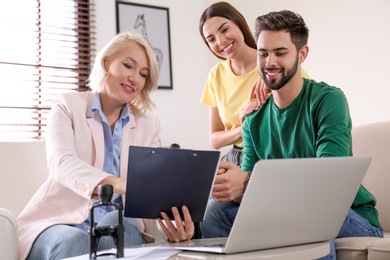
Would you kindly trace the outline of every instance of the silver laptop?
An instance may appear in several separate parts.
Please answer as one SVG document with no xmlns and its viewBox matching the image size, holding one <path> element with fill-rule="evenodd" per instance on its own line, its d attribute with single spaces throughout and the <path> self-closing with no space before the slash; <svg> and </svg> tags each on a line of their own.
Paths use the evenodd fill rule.
<svg viewBox="0 0 390 260">
<path fill-rule="evenodd" d="M 228 238 L 199 239 L 169 244 L 177 249 L 228 254 L 249 251 L 311 243 L 329 240 L 336 238 L 348 212 L 371 161 L 371 157 L 334 157 L 330 158 L 278 159 L 268 160 L 263 160 L 256 163 L 231 231 Z"/>
</svg>

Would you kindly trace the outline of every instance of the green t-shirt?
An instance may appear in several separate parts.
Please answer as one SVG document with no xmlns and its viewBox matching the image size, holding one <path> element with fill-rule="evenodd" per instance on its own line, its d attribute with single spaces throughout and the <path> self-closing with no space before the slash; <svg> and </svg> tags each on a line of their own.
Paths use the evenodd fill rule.
<svg viewBox="0 0 390 260">
<path fill-rule="evenodd" d="M 258 160 L 266 159 L 287 158 L 330 157 L 352 156 L 352 144 L 351 131 L 352 125 L 349 110 L 348 103 L 344 94 L 340 89 L 330 86 L 323 82 L 317 82 L 313 80 L 304 79 L 304 84 L 300 94 L 290 105 L 282 109 L 277 108 L 271 95 L 266 104 L 262 105 L 259 109 L 245 118 L 243 125 L 243 140 L 244 144 L 241 168 L 245 171 L 251 171 Z M 378 217 L 378 213 L 375 207 L 376 203 L 375 197 L 361 185 L 356 197 L 351 207 L 355 212 L 377 227 L 381 227 Z"/>
</svg>

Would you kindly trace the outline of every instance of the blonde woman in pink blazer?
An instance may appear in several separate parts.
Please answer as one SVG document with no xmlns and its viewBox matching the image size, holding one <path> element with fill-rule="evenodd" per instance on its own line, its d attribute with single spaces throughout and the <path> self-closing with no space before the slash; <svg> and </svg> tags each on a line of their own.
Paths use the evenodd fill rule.
<svg viewBox="0 0 390 260">
<path fill-rule="evenodd" d="M 49 177 L 36 193 L 18 218 L 19 234 L 19 259 L 59 259 L 89 253 L 89 236 L 87 232 L 89 225 L 89 209 L 98 198 L 98 185 L 103 184 L 112 184 L 114 189 L 113 201 L 121 204 L 126 187 L 128 149 L 129 145 L 151 146 L 160 146 L 160 121 L 149 112 L 154 106 L 149 93 L 157 88 L 158 74 L 158 63 L 152 50 L 148 44 L 141 36 L 123 32 L 112 39 L 98 54 L 89 79 L 89 85 L 94 91 L 60 94 L 52 107 L 48 122 L 46 143 Z M 152 234 L 158 234 L 155 221 L 124 218 L 125 232 L 125 247 L 154 241 Z M 177 228 L 167 234 L 169 240 L 188 240 L 193 233 L 193 224 L 187 210 L 185 222 L 179 222 Z M 108 207 L 101 212 L 94 213 L 97 224 L 112 224 L 113 219 L 117 220 L 117 212 Z M 110 237 L 103 237 L 100 241 L 98 251 L 115 247 Z M 178 215 L 177 208 L 173 212 Z"/>
</svg>

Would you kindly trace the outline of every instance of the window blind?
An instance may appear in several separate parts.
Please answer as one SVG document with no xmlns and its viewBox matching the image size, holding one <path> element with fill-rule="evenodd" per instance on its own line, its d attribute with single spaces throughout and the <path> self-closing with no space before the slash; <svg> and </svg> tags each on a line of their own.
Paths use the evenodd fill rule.
<svg viewBox="0 0 390 260">
<path fill-rule="evenodd" d="M 91 57 L 95 56 L 94 11 L 94 5 L 93 0 L 20 0 L 16 1 L 9 1 L 0 8 L 0 32 L 1 36 L 0 63 L 0 140 L 29 139 L 43 139 L 46 126 L 48 113 L 55 98 L 59 93 L 75 91 L 87 91 L 86 81 L 90 71 Z"/>
</svg>

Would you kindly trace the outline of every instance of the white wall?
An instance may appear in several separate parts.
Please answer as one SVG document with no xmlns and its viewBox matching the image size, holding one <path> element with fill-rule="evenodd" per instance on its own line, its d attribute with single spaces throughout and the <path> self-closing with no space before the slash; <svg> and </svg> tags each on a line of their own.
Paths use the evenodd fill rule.
<svg viewBox="0 0 390 260">
<path fill-rule="evenodd" d="M 309 41 L 310 53 L 303 66 L 311 77 L 319 81 L 325 81 L 342 89 L 348 98 L 354 125 L 377 121 L 390 120 L 388 101 L 390 94 L 390 84 L 387 78 L 390 72 L 390 0 L 329 0 L 323 1 L 301 0 L 290 1 L 284 0 L 227 0 L 243 13 L 253 30 L 256 16 L 273 11 L 289 9 L 302 15 L 308 25 L 310 32 Z M 173 90 L 158 90 L 153 95 L 162 125 L 162 145 L 168 145 L 174 142 L 179 143 L 183 148 L 210 149 L 208 138 L 208 108 L 198 102 L 210 67 L 218 61 L 209 52 L 198 33 L 198 23 L 200 15 L 209 4 L 218 1 L 206 0 L 144 0 L 130 2 L 169 7 L 173 77 Z M 97 49 L 102 47 L 116 34 L 115 13 L 115 0 L 95 0 L 97 5 Z"/>
<path fill-rule="evenodd" d="M 390 1 L 386 0 L 324 0 L 320 1 L 306 0 L 296 0 L 292 1 L 284 0 L 227 0 L 242 12 L 253 30 L 256 17 L 269 12 L 287 9 L 297 12 L 304 18 L 309 28 L 309 55 L 303 66 L 312 78 L 318 81 L 324 81 L 342 89 L 348 98 L 353 124 L 358 125 L 377 121 L 390 120 L 389 110 L 390 84 L 389 78 L 390 69 Z"/>
<path fill-rule="evenodd" d="M 209 63 L 208 59 L 209 51 L 198 33 L 198 23 L 200 15 L 206 7 L 206 1 L 188 0 L 144 0 L 142 1 L 128 1 L 128 2 L 165 7 L 169 8 L 170 29 L 171 37 L 171 53 L 173 76 L 173 90 L 160 89 L 155 92 L 152 97 L 156 104 L 157 108 L 156 114 L 158 115 L 161 121 L 162 129 L 161 137 L 163 146 L 168 146 L 172 143 L 176 143 L 180 144 L 182 148 L 197 149 L 211 149 L 208 140 L 208 107 L 199 103 L 209 68 Z M 95 0 L 96 4 L 97 26 L 97 50 L 101 48 L 116 34 L 115 9 L 115 0 Z"/>
</svg>

